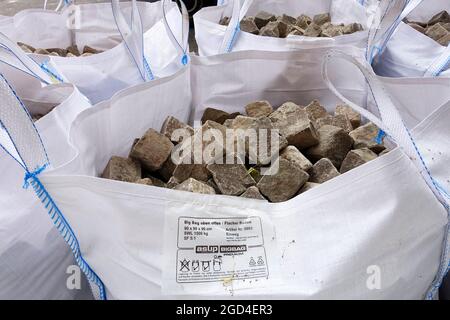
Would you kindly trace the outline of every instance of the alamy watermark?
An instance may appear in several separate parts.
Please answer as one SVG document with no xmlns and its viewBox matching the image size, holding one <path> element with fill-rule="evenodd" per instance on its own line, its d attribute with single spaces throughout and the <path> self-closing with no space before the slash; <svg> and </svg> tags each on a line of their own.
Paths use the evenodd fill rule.
<svg viewBox="0 0 450 320">
<path fill-rule="evenodd" d="M 222 126 L 217 128 L 203 126 L 196 130 L 194 134 L 187 129 L 175 129 L 171 137 L 171 141 L 181 141 L 173 150 L 171 156 L 172 162 L 176 165 L 189 165 L 194 164 L 198 165 L 221 164 L 233 165 L 236 164 L 245 164 L 251 166 L 259 166 L 261 175 L 274 175 L 278 172 L 279 166 L 280 134 L 278 130 L 274 129 L 229 129 Z"/>
</svg>

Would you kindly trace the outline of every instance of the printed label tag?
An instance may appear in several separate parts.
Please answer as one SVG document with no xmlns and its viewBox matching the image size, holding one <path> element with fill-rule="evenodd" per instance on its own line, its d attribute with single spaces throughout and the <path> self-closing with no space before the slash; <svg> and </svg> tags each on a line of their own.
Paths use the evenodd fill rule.
<svg viewBox="0 0 450 320">
<path fill-rule="evenodd" d="M 269 275 L 261 220 L 259 217 L 237 218 L 206 218 L 180 217 L 178 221 L 178 236 L 177 257 L 178 263 L 177 270 L 177 283 L 186 283 L 212 281 L 225 281 L 229 279 L 237 280 L 255 278 L 265 278 Z"/>
<path fill-rule="evenodd" d="M 252 209 L 239 210 L 235 208 L 213 207 L 209 210 L 206 206 L 197 208 L 194 204 L 181 207 L 168 207 L 165 223 L 164 265 L 162 290 L 165 295 L 234 295 L 237 291 L 269 286 L 269 282 L 273 284 L 273 275 L 277 264 L 273 262 L 274 257 L 275 235 L 271 222 L 263 213 Z M 182 215 L 180 211 L 189 212 L 189 215 Z"/>
</svg>

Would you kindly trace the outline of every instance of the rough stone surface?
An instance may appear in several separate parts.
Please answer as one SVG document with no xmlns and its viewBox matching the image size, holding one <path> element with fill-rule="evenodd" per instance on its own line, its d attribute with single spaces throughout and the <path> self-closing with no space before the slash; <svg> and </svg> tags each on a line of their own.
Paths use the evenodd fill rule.
<svg viewBox="0 0 450 320">
<path fill-rule="evenodd" d="M 280 156 L 282 158 L 289 161 L 293 164 L 298 167 L 302 170 L 307 172 L 308 171 L 313 167 L 312 163 L 294 146 L 287 146 L 283 151 Z"/>
<path fill-rule="evenodd" d="M 230 114 L 224 111 L 212 108 L 206 108 L 203 115 L 201 119 L 202 124 L 209 120 L 222 124 L 228 119 L 233 119 L 237 117 L 241 113 L 234 113 Z"/>
<path fill-rule="evenodd" d="M 176 139 L 176 138 L 172 136 L 175 131 L 180 129 L 184 130 L 184 134 L 182 135 L 188 136 L 192 136 L 194 133 L 194 129 L 190 126 L 171 116 L 167 117 L 162 126 L 161 130 L 161 134 L 165 135 L 168 138 L 175 144 L 181 142 L 181 138 Z"/>
<path fill-rule="evenodd" d="M 207 168 L 211 173 L 213 177 L 214 181 L 220 190 L 222 194 L 227 195 L 231 195 L 238 196 L 245 192 L 247 188 L 256 184 L 256 183 L 253 179 L 248 173 L 244 165 L 237 164 L 229 165 L 212 164 L 207 166 Z"/>
<path fill-rule="evenodd" d="M 157 178 L 147 174 L 148 175 L 144 175 L 144 178 L 147 178 L 151 180 L 154 186 L 158 187 L 162 187 L 163 188 L 167 187 L 167 184 L 163 181 Z"/>
<path fill-rule="evenodd" d="M 331 22 L 331 17 L 329 13 L 325 13 L 321 14 L 318 14 L 313 17 L 313 22 L 318 25 L 322 25 L 328 22 Z"/>
<path fill-rule="evenodd" d="M 330 160 L 326 158 L 322 158 L 322 159 L 315 163 L 313 167 L 310 172 L 310 177 L 309 181 L 311 182 L 320 184 L 332 179 L 340 175 L 339 171 L 336 168 Z"/>
<path fill-rule="evenodd" d="M 249 117 L 253 117 L 255 118 L 262 117 L 266 117 L 270 115 L 273 111 L 273 107 L 271 105 L 268 101 L 258 101 L 248 104 L 245 108 L 246 112 Z"/>
<path fill-rule="evenodd" d="M 414 23 L 411 23 L 408 25 L 417 31 L 423 34 L 425 34 L 426 30 L 427 29 L 422 26 Z"/>
<path fill-rule="evenodd" d="M 300 27 L 300 28 L 305 30 L 312 22 L 312 19 L 308 16 L 303 14 L 298 17 L 296 22 L 296 26 Z"/>
<path fill-rule="evenodd" d="M 308 116 L 311 121 L 315 121 L 319 119 L 328 115 L 328 113 L 326 109 L 322 106 L 318 100 L 313 100 L 309 105 L 305 107 L 305 111 L 306 111 Z"/>
<path fill-rule="evenodd" d="M 108 163 L 102 175 L 103 178 L 127 182 L 134 182 L 141 178 L 141 167 L 138 161 L 132 159 L 119 157 L 117 156 L 113 156 Z"/>
<path fill-rule="evenodd" d="M 160 169 L 169 157 L 174 146 L 170 140 L 165 136 L 159 133 L 153 129 L 149 129 L 145 134 L 136 144 L 133 148 L 131 152 L 131 157 L 135 159 L 140 161 L 143 166 L 150 171 L 156 171 Z"/>
<path fill-rule="evenodd" d="M 202 182 L 196 180 L 192 178 L 191 178 L 187 180 L 178 185 L 173 188 L 174 190 L 185 191 L 194 193 L 205 194 L 209 194 L 211 195 L 216 194 L 214 189 L 206 184 Z"/>
<path fill-rule="evenodd" d="M 143 178 L 145 179 L 139 179 L 135 181 L 136 184 L 140 184 L 149 186 L 153 186 L 153 184 L 152 180 L 148 178 Z"/>
<path fill-rule="evenodd" d="M 319 128 L 323 126 L 324 125 L 331 125 L 342 128 L 345 132 L 350 133 L 353 129 L 353 127 L 350 121 L 346 115 L 338 115 L 334 116 L 330 115 L 327 115 L 326 117 L 320 118 L 316 121 L 316 127 Z"/>
<path fill-rule="evenodd" d="M 94 54 L 98 54 L 103 52 L 102 50 L 98 50 L 86 45 L 87 46 L 84 46 L 83 50 L 83 54 L 88 53 Z"/>
<path fill-rule="evenodd" d="M 378 157 L 376 153 L 367 148 L 363 148 L 361 149 L 351 150 L 347 155 L 342 164 L 340 168 L 340 173 L 344 173 L 364 164 L 368 162 L 377 158 Z"/>
<path fill-rule="evenodd" d="M 436 41 L 444 37 L 449 33 L 443 26 L 439 24 L 436 24 L 432 26 L 428 28 L 427 27 L 425 34 Z"/>
<path fill-rule="evenodd" d="M 439 39 L 438 42 L 440 44 L 443 46 L 447 47 L 450 43 L 450 31 L 447 35 Z"/>
<path fill-rule="evenodd" d="M 350 23 L 352 24 L 345 25 L 342 30 L 343 32 L 343 34 L 350 34 L 364 30 L 363 26 L 361 24 L 357 23 Z"/>
<path fill-rule="evenodd" d="M 217 194 L 221 194 L 221 192 L 217 185 L 214 181 L 215 180 L 211 178 L 207 181 L 207 185 L 208 185 L 214 189 L 216 193 Z"/>
<path fill-rule="evenodd" d="M 49 53 L 46 49 L 38 48 L 37 48 L 34 53 L 37 54 L 45 55 L 49 55 Z"/>
<path fill-rule="evenodd" d="M 305 34 L 305 30 L 300 28 L 296 26 L 291 26 L 289 34 L 295 36 L 303 36 Z"/>
<path fill-rule="evenodd" d="M 59 56 L 64 57 L 67 55 L 67 51 L 66 49 L 58 48 L 50 48 L 46 50 L 51 53 L 55 53 Z"/>
<path fill-rule="evenodd" d="M 258 12 L 254 19 L 255 23 L 259 29 L 263 28 L 265 26 L 270 22 L 276 21 L 277 17 L 274 15 L 270 13 L 263 11 L 259 11 L 261 12 Z"/>
<path fill-rule="evenodd" d="M 173 163 L 171 156 L 170 155 L 161 168 L 158 172 L 161 177 L 166 181 L 167 181 L 172 177 L 175 170 L 177 166 Z"/>
<path fill-rule="evenodd" d="M 351 149 L 353 144 L 353 139 L 341 128 L 329 125 L 325 125 L 318 129 L 319 139 L 319 144 L 306 150 L 305 149 L 305 154 L 310 160 L 314 161 L 318 161 L 323 158 L 327 158 L 331 160 L 331 161 L 335 167 L 339 168 L 342 162 L 348 153 Z"/>
<path fill-rule="evenodd" d="M 249 188 L 241 195 L 241 197 L 246 198 L 261 200 L 266 200 L 259 190 L 256 186 L 253 186 Z"/>
<path fill-rule="evenodd" d="M 241 31 L 246 32 L 257 35 L 259 34 L 259 29 L 256 24 L 253 17 L 245 17 L 240 23 L 240 27 Z"/>
<path fill-rule="evenodd" d="M 230 21 L 230 17 L 226 16 L 222 18 L 221 18 L 219 22 L 220 25 L 228 26 Z"/>
<path fill-rule="evenodd" d="M 306 192 L 318 186 L 320 186 L 320 184 L 318 183 L 310 182 L 306 182 L 304 186 L 299 190 L 298 194 L 301 194 Z"/>
<path fill-rule="evenodd" d="M 440 22 L 443 23 L 450 23 L 450 16 L 448 12 L 444 10 L 435 15 L 429 20 L 428 25 L 432 25 Z"/>
<path fill-rule="evenodd" d="M 205 164 L 181 164 L 177 166 L 176 167 L 173 173 L 173 177 L 174 177 L 179 181 L 184 181 L 188 179 L 189 178 L 193 178 L 200 181 L 205 182 L 207 182 L 211 176 L 207 170 Z"/>
<path fill-rule="evenodd" d="M 291 30 L 290 25 L 280 20 L 278 20 L 277 23 L 278 23 L 279 37 L 282 38 L 286 38 L 290 31 Z"/>
<path fill-rule="evenodd" d="M 278 129 L 282 135 L 287 139 L 289 144 L 293 145 L 301 150 L 315 145 L 319 142 L 317 133 L 313 123 L 309 119 L 306 111 L 294 103 L 290 102 L 287 102 L 280 107 L 269 116 L 273 124 L 274 128 Z"/>
<path fill-rule="evenodd" d="M 314 37 L 319 37 L 322 32 L 322 30 L 320 26 L 315 23 L 311 23 L 305 30 L 304 34 L 305 36 Z"/>
<path fill-rule="evenodd" d="M 171 189 L 172 189 L 179 185 L 180 183 L 181 182 L 174 177 L 171 177 L 167 183 L 166 188 Z"/>
<path fill-rule="evenodd" d="M 22 48 L 21 49 L 25 51 L 29 51 L 31 53 L 36 51 L 36 49 L 30 45 L 26 44 L 22 42 L 17 42 L 18 46 Z"/>
<path fill-rule="evenodd" d="M 293 17 L 286 14 L 282 14 L 284 15 L 280 16 L 278 20 L 283 22 L 287 24 L 288 25 L 295 25 L 297 23 L 297 19 Z"/>
<path fill-rule="evenodd" d="M 66 48 L 67 52 L 75 56 L 80 56 L 81 53 L 80 52 L 77 46 L 75 45 L 73 45 Z"/>
<path fill-rule="evenodd" d="M 379 133 L 379 128 L 373 123 L 370 122 L 352 131 L 348 134 L 353 138 L 354 142 L 354 149 L 368 148 L 377 154 L 381 152 L 385 149 L 385 145 L 377 143 L 376 139 Z"/>
<path fill-rule="evenodd" d="M 257 186 L 261 193 L 272 202 L 282 202 L 291 199 L 308 180 L 310 175 L 296 166 L 289 161 L 284 159 L 280 159 L 278 172 L 272 172 L 275 174 L 262 176 L 261 180 L 258 182 Z"/>
<path fill-rule="evenodd" d="M 260 29 L 260 34 L 261 36 L 276 37 L 280 37 L 279 24 L 279 22 L 275 21 L 274 22 L 270 22 L 265 26 Z"/>
<path fill-rule="evenodd" d="M 245 156 L 247 156 L 252 164 L 267 165 L 271 163 L 271 160 L 279 155 L 280 150 L 284 149 L 289 144 L 285 137 L 281 136 L 273 131 L 274 127 L 271 120 L 266 117 L 255 118 L 242 116 L 239 116 L 234 120 L 232 128 L 236 131 L 234 131 L 236 151 L 243 159 L 244 155 L 237 149 L 241 146 L 245 146 Z M 256 145 L 249 140 L 246 130 L 255 130 L 254 132 L 257 136 Z M 278 146 L 272 144 L 272 134 L 276 134 L 278 141 L 277 139 Z M 266 136 L 264 136 L 264 132 L 260 130 L 265 130 Z"/>
<path fill-rule="evenodd" d="M 324 37 L 334 38 L 333 37 L 344 35 L 342 26 L 334 26 L 332 25 L 322 30 L 321 36 Z"/>
<path fill-rule="evenodd" d="M 361 115 L 349 106 L 347 105 L 338 105 L 335 110 L 335 115 L 345 115 L 350 121 L 353 128 L 354 129 L 358 128 L 361 124 Z"/>
</svg>

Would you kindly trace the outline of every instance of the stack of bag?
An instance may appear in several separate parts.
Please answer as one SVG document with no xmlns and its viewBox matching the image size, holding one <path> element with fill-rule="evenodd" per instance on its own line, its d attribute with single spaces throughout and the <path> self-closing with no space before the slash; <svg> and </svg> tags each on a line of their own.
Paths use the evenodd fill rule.
<svg viewBox="0 0 450 320">
<path fill-rule="evenodd" d="M 200 56 L 186 56 L 186 25 L 180 20 L 178 26 L 167 22 L 169 4 L 159 3 L 164 30 L 182 30 L 167 33 L 177 66 L 170 75 L 164 74 L 150 81 L 136 81 L 120 92 L 104 91 L 112 97 L 93 106 L 86 99 L 73 110 L 60 94 L 52 112 L 33 123 L 33 97 L 27 89 L 14 91 L 12 87 L 26 88 L 25 77 L 33 82 L 39 98 L 58 90 L 80 100 L 83 85 L 51 84 L 55 80 L 29 57 L 16 57 L 12 42 L 3 47 L 4 75 L 0 80 L 2 133 L 0 137 L 7 177 L 2 187 L 2 238 L 8 239 L 6 248 L 0 248 L 11 271 L 17 262 L 17 245 L 34 232 L 42 240 L 39 249 L 23 255 L 28 259 L 33 255 L 53 257 L 45 265 L 46 275 L 38 277 L 49 289 L 46 293 L 35 287 L 36 297 L 70 298 L 66 292 L 51 296 L 63 277 L 55 259 L 70 260 L 66 250 L 49 253 L 50 229 L 42 226 L 37 230 L 28 229 L 19 221 L 30 216 L 40 221 L 46 211 L 67 244 L 91 286 L 94 297 L 104 299 L 166 299 L 175 298 L 210 299 L 434 299 L 448 269 L 450 184 L 448 162 L 450 158 L 450 77 L 385 78 L 375 75 L 370 62 L 383 61 L 381 46 L 408 5 L 408 1 L 371 2 L 351 0 L 319 1 L 250 1 L 228 0 L 215 7 L 201 9 L 194 18 Z M 100 178 L 111 156 L 127 157 L 135 139 L 144 135 L 150 127 L 158 132 L 169 115 L 192 125 L 200 120 L 206 108 L 213 107 L 233 114 L 252 101 L 266 100 L 275 107 L 289 101 L 304 105 L 317 98 L 330 113 L 336 105 L 344 103 L 380 128 L 379 134 L 392 151 L 320 185 L 285 202 L 277 203 L 220 195 L 206 195 Z M 332 24 L 359 22 L 365 29 L 358 33 L 330 38 L 310 38 L 295 36 L 279 39 L 244 33 L 237 26 L 246 15 L 256 15 L 260 10 L 294 16 L 330 13 Z M 220 221 L 251 226 L 252 234 L 231 244 L 249 248 L 236 255 L 195 252 L 194 247 L 228 246 Z M 186 225 L 200 222 L 211 229 L 192 238 L 186 232 Z M 0 275 L 0 281 L 10 281 L 4 295 L 12 294 L 12 271 Z M 52 56 L 46 65 L 59 74 L 65 71 Z M 198 274 L 194 273 L 194 262 L 215 263 Z M 224 16 L 231 17 L 228 26 L 218 24 Z M 250 274 L 254 260 L 260 273 Z M 107 81 L 97 78 L 100 88 Z M 129 43 L 126 34 L 122 43 Z M 39 210 L 37 200 L 44 204 Z M 25 293 L 15 290 L 18 297 Z"/>
</svg>

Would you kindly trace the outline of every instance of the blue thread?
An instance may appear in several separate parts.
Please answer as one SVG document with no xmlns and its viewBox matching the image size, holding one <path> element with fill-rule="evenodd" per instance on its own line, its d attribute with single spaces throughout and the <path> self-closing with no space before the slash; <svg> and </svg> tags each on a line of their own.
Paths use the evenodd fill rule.
<svg viewBox="0 0 450 320">
<path fill-rule="evenodd" d="M 59 81 L 63 83 L 64 83 L 64 80 L 54 72 L 48 68 L 47 64 L 45 63 L 47 62 L 45 62 L 40 65 L 41 69 L 48 73 L 50 75 L 57 79 Z"/>
<path fill-rule="evenodd" d="M 154 80 L 155 78 L 153 73 L 147 60 L 145 56 L 143 56 L 143 60 L 145 69 L 150 80 Z"/>
<path fill-rule="evenodd" d="M 24 182 L 23 187 L 24 189 L 28 189 L 29 185 L 29 181 L 30 179 L 34 179 L 37 175 L 41 174 L 47 167 L 49 165 L 45 164 L 43 165 L 32 172 L 27 171 L 24 178 Z"/>
<path fill-rule="evenodd" d="M 228 45 L 227 49 L 227 53 L 230 53 L 237 39 L 237 37 L 241 29 L 240 28 L 240 24 L 239 21 L 235 28 L 231 39 Z"/>
<path fill-rule="evenodd" d="M 30 183 L 36 194 L 43 204 L 46 202 L 51 208 L 47 210 L 49 215 L 54 212 L 51 217 L 54 224 L 62 236 L 73 252 L 75 259 L 80 268 L 85 274 L 88 280 L 96 284 L 99 289 L 100 298 L 103 300 L 107 299 L 105 288 L 103 283 L 99 277 L 84 259 L 80 250 L 79 244 L 74 232 L 54 201 L 41 182 L 37 175 L 30 176 Z"/>
<path fill-rule="evenodd" d="M 375 137 L 374 141 L 378 144 L 382 144 L 383 142 L 384 137 L 386 137 L 386 133 L 383 130 L 379 129 L 377 136 L 378 137 Z"/>
<path fill-rule="evenodd" d="M 184 54 L 182 57 L 181 61 L 183 65 L 187 65 L 189 61 L 188 55 L 185 53 Z"/>
</svg>

